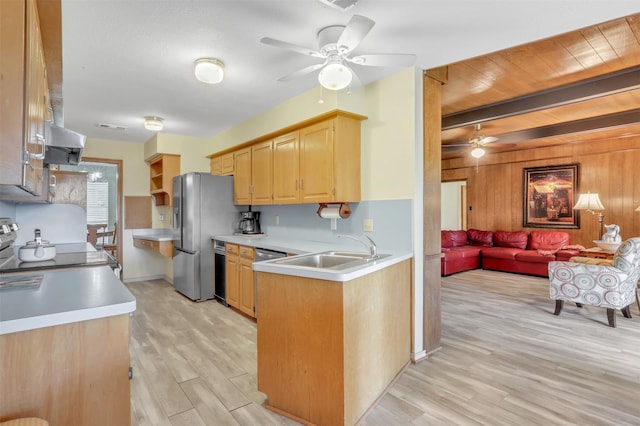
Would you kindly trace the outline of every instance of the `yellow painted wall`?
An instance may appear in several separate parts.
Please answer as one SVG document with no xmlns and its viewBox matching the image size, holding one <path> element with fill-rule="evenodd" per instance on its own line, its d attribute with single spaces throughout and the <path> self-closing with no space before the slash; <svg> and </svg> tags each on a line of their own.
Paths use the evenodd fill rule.
<svg viewBox="0 0 640 426">
<path fill-rule="evenodd" d="M 416 93 L 415 68 L 409 68 L 377 82 L 356 90 L 350 95 L 344 90 L 337 93 L 327 90 L 322 90 L 323 104 L 318 103 L 321 93 L 320 88 L 316 87 L 226 131 L 208 139 L 208 154 L 214 153 L 332 110 L 339 109 L 364 115 L 369 118 L 362 122 L 362 200 L 403 199 L 414 198 L 414 183 L 415 169 L 414 164 L 416 139 L 415 130 L 415 97 Z"/>
<path fill-rule="evenodd" d="M 181 156 L 180 167 L 181 174 L 192 172 L 209 172 L 210 168 L 209 159 L 205 157 L 210 154 L 207 139 L 166 133 L 158 133 L 145 143 L 144 158 L 148 159 L 159 153 L 166 154 L 177 154 Z"/>
</svg>

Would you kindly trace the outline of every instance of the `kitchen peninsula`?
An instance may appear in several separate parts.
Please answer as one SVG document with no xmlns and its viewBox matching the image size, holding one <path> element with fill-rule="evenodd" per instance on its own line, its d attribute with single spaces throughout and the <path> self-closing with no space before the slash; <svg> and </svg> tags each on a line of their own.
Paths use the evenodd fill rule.
<svg viewBox="0 0 640 426">
<path fill-rule="evenodd" d="M 256 263 L 253 268 L 257 272 L 258 350 L 258 389 L 267 395 L 266 407 L 306 424 L 323 425 L 352 425 L 358 422 L 409 362 L 410 345 L 411 255 L 388 257 L 338 271 L 319 270 L 315 268 L 289 267 L 278 264 L 278 260 Z"/>
<path fill-rule="evenodd" d="M 136 308 L 135 298 L 115 276 L 108 265 L 50 271 L 30 271 L 26 274 L 0 274 L 0 282 L 14 284 L 17 278 L 33 285 L 0 289 L 0 392 L 0 421 L 18 417 L 36 416 L 48 420 L 51 425 L 68 425 L 111 424 L 126 425 L 130 423 L 129 345 L 130 333 L 130 316 Z"/>
</svg>

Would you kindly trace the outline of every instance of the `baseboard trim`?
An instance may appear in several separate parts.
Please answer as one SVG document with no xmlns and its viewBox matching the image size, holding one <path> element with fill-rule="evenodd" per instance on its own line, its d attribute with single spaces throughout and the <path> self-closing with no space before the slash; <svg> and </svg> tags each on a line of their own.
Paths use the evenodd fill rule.
<svg viewBox="0 0 640 426">
<path fill-rule="evenodd" d="M 424 350 L 417 352 L 411 353 L 411 362 L 415 364 L 420 362 L 428 358 L 433 354 L 437 352 L 442 348 L 440 347 L 437 348 L 428 352 Z"/>
<path fill-rule="evenodd" d="M 161 279 L 165 280 L 167 279 L 165 275 L 151 275 L 149 276 L 144 276 L 140 277 L 128 278 L 123 280 L 124 283 L 130 283 L 142 281 L 156 280 Z"/>
</svg>

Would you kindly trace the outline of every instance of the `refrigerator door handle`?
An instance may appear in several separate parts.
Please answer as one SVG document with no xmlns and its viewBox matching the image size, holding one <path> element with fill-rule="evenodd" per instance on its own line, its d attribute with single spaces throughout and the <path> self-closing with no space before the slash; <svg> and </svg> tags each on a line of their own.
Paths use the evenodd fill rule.
<svg viewBox="0 0 640 426">
<path fill-rule="evenodd" d="M 181 252 L 193 255 L 197 254 L 199 252 L 195 251 L 187 250 L 182 248 L 174 247 L 175 250 Z"/>
</svg>

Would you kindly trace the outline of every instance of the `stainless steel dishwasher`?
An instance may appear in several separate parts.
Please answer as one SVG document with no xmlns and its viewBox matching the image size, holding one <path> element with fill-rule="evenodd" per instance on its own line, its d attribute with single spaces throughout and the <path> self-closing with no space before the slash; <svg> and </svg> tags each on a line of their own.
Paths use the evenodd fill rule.
<svg viewBox="0 0 640 426">
<path fill-rule="evenodd" d="M 255 262 L 270 260 L 285 257 L 288 255 L 284 252 L 267 249 L 257 247 L 255 250 Z M 254 283 L 255 305 L 255 311 L 256 319 L 258 316 L 258 297 L 257 280 L 257 276 L 254 272 Z"/>
</svg>

